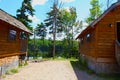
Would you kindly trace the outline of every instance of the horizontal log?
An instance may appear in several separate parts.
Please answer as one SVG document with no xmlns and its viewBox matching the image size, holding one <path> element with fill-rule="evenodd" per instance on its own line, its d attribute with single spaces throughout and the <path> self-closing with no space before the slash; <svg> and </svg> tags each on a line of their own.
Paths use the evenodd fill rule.
<svg viewBox="0 0 120 80">
<path fill-rule="evenodd" d="M 112 61 L 112 63 L 117 61 L 114 59 L 116 58 L 97 58 L 97 62 L 104 63 L 111 63 Z"/>
</svg>

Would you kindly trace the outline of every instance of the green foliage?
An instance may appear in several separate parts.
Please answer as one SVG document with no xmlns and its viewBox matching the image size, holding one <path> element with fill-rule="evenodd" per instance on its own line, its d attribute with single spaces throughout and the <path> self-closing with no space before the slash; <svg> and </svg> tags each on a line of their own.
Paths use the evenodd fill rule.
<svg viewBox="0 0 120 80">
<path fill-rule="evenodd" d="M 73 53 L 74 55 L 74 53 L 76 50 L 75 51 L 76 47 L 74 45 L 73 35 L 74 37 L 73 32 L 74 34 L 73 30 L 73 26 L 77 26 L 75 25 L 79 22 L 76 22 L 77 15 L 76 11 L 77 10 L 73 7 L 69 8 L 68 10 L 66 9 L 61 9 L 60 11 L 60 15 L 62 22 L 61 20 L 63 27 L 63 31 L 65 34 L 66 35 L 63 41 L 63 44 L 66 44 L 62 47 L 64 47 L 63 51 L 64 49 L 64 53 L 66 53 L 66 57 L 68 57 L 68 58 L 72 56 Z"/>
<path fill-rule="evenodd" d="M 25 60 L 24 66 L 27 66 L 28 64 L 27 60 L 26 62 Z"/>
<path fill-rule="evenodd" d="M 17 14 L 15 15 L 18 17 L 15 17 L 19 20 L 27 27 L 31 30 L 32 30 L 32 26 L 31 28 L 30 23 L 32 23 L 32 19 L 31 21 L 28 17 L 28 15 L 33 16 L 34 15 L 34 11 L 36 11 L 32 8 L 31 1 L 33 0 L 23 0 L 21 8 L 17 10 Z"/>
<path fill-rule="evenodd" d="M 99 3 L 99 0 L 91 0 L 90 3 L 92 7 L 89 11 L 90 11 L 90 15 L 86 20 L 87 23 L 90 24 L 92 22 L 102 14 L 101 7 Z"/>
<path fill-rule="evenodd" d="M 62 28 L 61 21 L 59 14 L 59 6 L 58 8 L 59 3 L 58 5 L 59 1 L 58 0 L 54 0 L 53 7 L 51 7 L 51 11 L 48 13 L 47 14 L 48 16 L 46 20 L 45 21 L 47 27 L 49 27 L 49 33 L 52 34 L 53 34 L 53 44 L 52 42 L 53 46 L 52 53 L 53 54 L 53 58 L 54 58 L 56 53 L 55 54 L 56 50 L 56 46 L 55 48 L 56 44 L 56 33 L 58 33 L 62 31 L 61 28 L 62 30 L 61 26 Z"/>
<path fill-rule="evenodd" d="M 12 68 L 12 69 L 7 71 L 5 74 L 8 75 L 15 73 L 16 73 L 20 72 L 18 70 L 18 68 Z"/>
<path fill-rule="evenodd" d="M 36 29 L 35 30 L 35 36 L 36 34 L 39 38 L 40 37 L 41 40 L 43 40 L 43 46 L 44 44 L 44 40 L 47 34 L 47 30 L 45 26 L 45 24 L 41 23 L 39 24 L 38 24 Z"/>
<path fill-rule="evenodd" d="M 96 75 L 104 79 L 105 80 L 120 80 L 120 73 L 114 74 L 109 74 L 101 73 Z"/>
<path fill-rule="evenodd" d="M 60 12 L 61 21 L 63 26 L 63 30 L 65 33 L 67 37 L 67 39 L 71 36 L 70 33 L 73 34 L 69 31 L 72 30 L 73 26 L 76 24 L 76 20 L 77 16 L 76 9 L 74 7 L 70 7 L 72 8 L 69 8 L 69 11 L 65 9 L 61 9 Z"/>
<path fill-rule="evenodd" d="M 18 69 L 14 68 L 10 70 L 12 73 L 18 73 Z"/>
<path fill-rule="evenodd" d="M 43 46 L 42 40 L 38 39 L 34 40 L 36 41 L 36 45 L 35 43 L 36 48 L 37 48 L 35 52 L 37 53 L 37 56 L 34 52 L 34 41 L 32 40 L 29 41 L 28 48 L 29 48 L 28 51 L 30 57 L 40 57 L 47 58 L 52 57 L 52 53 L 53 45 L 51 40 L 46 40 L 45 38 L 44 43 L 44 44 Z M 74 41 L 74 45 L 73 49 L 68 49 L 68 47 L 66 41 L 67 40 L 62 40 L 64 41 L 56 41 L 56 57 L 62 57 L 69 58 L 73 56 L 74 57 L 78 57 L 78 42 Z M 74 53 L 69 53 L 69 52 L 73 52 Z"/>
</svg>

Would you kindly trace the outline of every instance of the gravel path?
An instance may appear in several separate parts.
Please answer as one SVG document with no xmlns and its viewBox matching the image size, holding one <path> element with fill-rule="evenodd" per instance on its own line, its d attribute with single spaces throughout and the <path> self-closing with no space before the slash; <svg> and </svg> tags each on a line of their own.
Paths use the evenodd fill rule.
<svg viewBox="0 0 120 80">
<path fill-rule="evenodd" d="M 12 75 L 7 75 L 6 78 L 2 79 L 5 80 L 99 80 L 94 77 L 95 76 L 90 76 L 87 74 L 78 70 L 74 71 L 76 69 L 72 69 L 74 68 L 72 67 L 70 62 L 68 61 L 42 61 L 44 62 L 30 63 L 29 64 L 29 65 L 21 70 L 19 73 Z"/>
</svg>

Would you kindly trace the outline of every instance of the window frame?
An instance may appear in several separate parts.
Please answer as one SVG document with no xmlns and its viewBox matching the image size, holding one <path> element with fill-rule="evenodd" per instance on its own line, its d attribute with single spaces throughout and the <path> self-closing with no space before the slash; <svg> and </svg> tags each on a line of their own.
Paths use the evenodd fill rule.
<svg viewBox="0 0 120 80">
<path fill-rule="evenodd" d="M 8 39 L 9 41 L 13 41 L 13 42 L 17 40 L 17 30 L 12 28 L 11 27 L 8 31 Z"/>
<path fill-rule="evenodd" d="M 90 42 L 91 40 L 91 34 L 89 32 L 86 36 L 87 42 Z"/>
</svg>

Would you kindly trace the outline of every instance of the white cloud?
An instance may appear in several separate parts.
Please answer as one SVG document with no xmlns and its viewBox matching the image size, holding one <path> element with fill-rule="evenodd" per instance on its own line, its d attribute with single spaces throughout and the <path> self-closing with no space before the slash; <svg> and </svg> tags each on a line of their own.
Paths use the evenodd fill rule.
<svg viewBox="0 0 120 80">
<path fill-rule="evenodd" d="M 32 20 L 33 23 L 37 23 L 40 22 L 40 18 L 39 20 L 36 16 L 30 16 L 29 14 L 28 18 L 31 20 Z"/>
<path fill-rule="evenodd" d="M 32 0 L 32 5 L 33 7 L 37 5 L 43 5 L 49 0 Z"/>
<path fill-rule="evenodd" d="M 70 12 L 70 7 L 65 7 L 64 9 L 68 12 Z"/>
<path fill-rule="evenodd" d="M 76 0 L 60 0 L 61 2 L 66 3 L 67 1 L 67 3 L 75 1 Z"/>
</svg>

